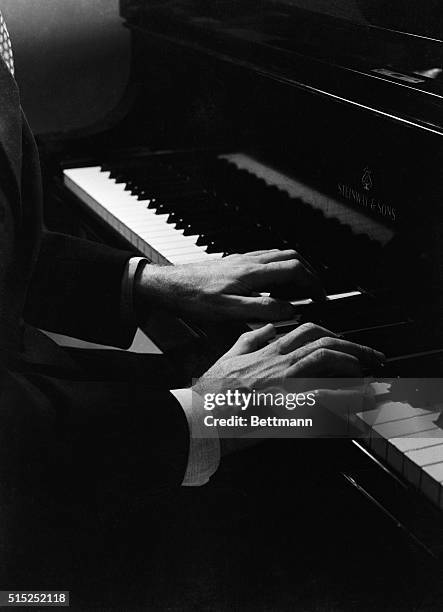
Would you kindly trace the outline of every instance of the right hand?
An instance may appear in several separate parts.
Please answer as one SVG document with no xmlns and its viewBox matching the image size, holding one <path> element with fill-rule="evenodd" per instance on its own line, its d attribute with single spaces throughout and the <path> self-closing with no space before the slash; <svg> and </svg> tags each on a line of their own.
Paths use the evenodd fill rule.
<svg viewBox="0 0 443 612">
<path fill-rule="evenodd" d="M 192 389 L 200 395 L 213 391 L 214 383 L 222 382 L 227 379 L 233 379 L 232 386 L 240 382 L 252 388 L 264 388 L 266 384 L 291 378 L 315 378 L 336 377 L 347 378 L 362 377 L 362 367 L 376 367 L 385 361 L 385 356 L 376 350 L 344 340 L 326 329 L 311 323 L 305 323 L 274 342 L 268 343 L 276 337 L 276 331 L 271 323 L 257 330 L 244 333 L 227 353 L 214 364 L 196 383 Z"/>
</svg>

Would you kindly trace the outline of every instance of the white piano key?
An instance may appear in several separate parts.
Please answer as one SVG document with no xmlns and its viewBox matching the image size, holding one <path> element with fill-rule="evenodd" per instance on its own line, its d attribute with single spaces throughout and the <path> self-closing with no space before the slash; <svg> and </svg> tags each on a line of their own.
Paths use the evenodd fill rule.
<svg viewBox="0 0 443 612">
<path fill-rule="evenodd" d="M 366 423 L 372 426 L 411 417 L 420 416 L 429 413 L 429 410 L 414 407 L 407 403 L 403 402 L 386 401 L 382 403 L 375 409 L 360 413 L 358 416 Z"/>
<path fill-rule="evenodd" d="M 165 250 L 163 251 L 166 258 L 173 257 L 183 257 L 192 256 L 197 257 L 201 256 L 206 257 L 207 253 L 203 250 L 193 249 L 186 249 L 176 248 L 178 249 Z"/>
<path fill-rule="evenodd" d="M 438 410 L 423 415 L 384 423 L 373 426 L 366 425 L 370 430 L 370 438 L 369 442 L 371 447 L 381 458 L 386 459 L 387 453 L 387 447 L 388 441 L 392 438 L 410 435 L 421 431 L 425 431 L 433 427 L 440 414 Z"/>
<path fill-rule="evenodd" d="M 225 253 L 219 252 L 215 253 L 208 253 L 206 259 L 219 259 L 223 257 Z"/>
<path fill-rule="evenodd" d="M 149 227 L 153 230 L 157 228 L 162 228 L 173 229 L 175 226 L 175 224 L 168 224 L 166 219 L 156 217 L 149 214 L 145 210 L 141 210 L 130 213 L 126 211 L 122 213 L 122 217 L 129 220 L 138 220 L 142 223 L 147 225 L 149 222 Z"/>
<path fill-rule="evenodd" d="M 362 291 L 352 291 L 336 294 L 330 294 L 326 296 L 326 301 L 345 300 L 354 297 L 362 295 Z M 291 319 L 273 322 L 274 327 L 282 327 L 282 328 L 299 324 L 301 315 L 297 315 Z M 290 303 L 294 306 L 303 306 L 312 304 L 315 302 L 310 298 L 292 300 Z M 248 322 L 247 324 L 250 329 L 255 330 L 265 326 L 267 322 Z"/>
<path fill-rule="evenodd" d="M 421 449 L 410 451 L 405 454 L 403 468 L 403 474 L 407 480 L 415 486 L 419 488 L 420 484 L 421 474 L 424 467 L 432 464 L 443 463 L 443 442 L 442 444 L 426 447 Z"/>
<path fill-rule="evenodd" d="M 402 437 L 397 437 L 389 439 L 387 447 L 387 454 L 386 459 L 389 465 L 401 473 L 403 466 L 404 456 L 406 452 L 423 448 L 443 443 L 443 431 L 439 427 L 435 427 L 431 429 Z"/>
<path fill-rule="evenodd" d="M 433 502 L 438 505 L 443 509 L 443 462 L 438 463 L 422 467 L 422 471 L 420 485 L 420 490 Z"/>
<path fill-rule="evenodd" d="M 175 265 L 179 265 L 182 264 L 195 262 L 199 260 L 207 261 L 207 253 L 201 253 L 187 254 L 175 253 L 177 254 L 172 254 L 168 257 L 169 261 Z"/>
<path fill-rule="evenodd" d="M 183 234 L 179 231 L 175 230 L 174 226 L 170 227 L 161 227 L 152 229 L 148 226 L 143 228 L 137 228 L 137 233 L 142 236 L 151 237 L 163 238 L 170 237 L 176 237 L 178 240 Z"/>
<path fill-rule="evenodd" d="M 175 256 L 182 256 L 191 255 L 198 256 L 202 254 L 206 254 L 205 250 L 198 247 L 192 247 L 194 248 L 188 247 L 181 246 L 177 247 L 173 247 L 165 248 L 167 247 L 162 248 L 162 252 L 166 257 Z"/>
<path fill-rule="evenodd" d="M 175 236 L 162 235 L 160 236 L 150 236 L 151 241 L 153 246 L 156 245 L 160 248 L 164 248 L 166 254 L 166 249 L 171 248 L 169 249 L 176 248 L 201 249 L 196 244 L 192 242 L 179 240 L 179 237 Z"/>
<path fill-rule="evenodd" d="M 160 234 L 159 240 L 164 244 L 168 244 L 173 243 L 187 245 L 191 244 L 192 245 L 196 245 L 197 237 L 193 236 L 189 237 L 187 236 L 177 235 L 175 232 L 173 235 L 169 235 L 161 236 Z"/>
</svg>

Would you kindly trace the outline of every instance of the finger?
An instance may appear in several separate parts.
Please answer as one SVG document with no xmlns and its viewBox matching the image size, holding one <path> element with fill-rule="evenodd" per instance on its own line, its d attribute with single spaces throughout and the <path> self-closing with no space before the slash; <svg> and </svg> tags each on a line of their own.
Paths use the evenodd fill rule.
<svg viewBox="0 0 443 612">
<path fill-rule="evenodd" d="M 318 276 L 318 272 L 317 272 L 312 264 L 304 257 L 297 251 L 295 251 L 296 255 L 296 258 L 310 271 L 316 276 Z"/>
<path fill-rule="evenodd" d="M 253 352 L 267 345 L 267 343 L 275 337 L 276 331 L 272 324 L 268 324 L 256 330 L 244 333 L 224 356 L 234 356 Z"/>
<path fill-rule="evenodd" d="M 225 311 L 231 318 L 247 320 L 270 321 L 275 321 L 288 319 L 294 316 L 295 309 L 290 303 L 265 296 L 252 297 L 231 295 L 226 301 Z"/>
<path fill-rule="evenodd" d="M 313 352 L 324 349 L 347 354 L 356 357 L 364 366 L 378 366 L 386 361 L 384 354 L 367 346 L 361 345 L 344 340 L 337 337 L 333 337 L 323 336 L 317 340 L 305 345 L 299 350 L 294 352 L 294 358 L 299 358 Z"/>
<path fill-rule="evenodd" d="M 261 263 L 265 264 L 280 261 L 284 261 L 293 259 L 301 261 L 296 251 L 292 249 L 284 250 L 275 249 L 270 251 L 266 251 L 257 256 L 257 258 Z"/>
<path fill-rule="evenodd" d="M 310 271 L 315 275 L 317 275 L 316 271 L 309 261 L 305 258 L 297 251 L 293 249 L 268 249 L 256 251 L 248 252 L 243 255 L 258 257 L 261 263 L 270 263 L 274 261 L 281 261 L 291 259 L 297 259 Z"/>
<path fill-rule="evenodd" d="M 262 249 L 264 250 L 260 250 L 249 252 L 244 253 L 244 255 L 249 256 L 255 257 L 263 255 L 270 253 L 278 252 L 280 250 L 278 249 Z"/>
<path fill-rule="evenodd" d="M 324 297 L 324 291 L 320 279 L 313 274 L 301 263 L 296 259 L 291 259 L 286 261 L 280 261 L 272 262 L 254 267 L 248 276 L 248 280 L 252 283 L 254 289 L 265 289 L 279 284 L 292 283 L 297 287 L 299 293 L 303 293 L 309 297 Z"/>
<path fill-rule="evenodd" d="M 339 376 L 344 378 L 359 377 L 363 376 L 359 360 L 352 355 L 328 349 L 319 349 L 302 358 L 287 369 L 287 377 L 320 377 Z"/>
<path fill-rule="evenodd" d="M 337 335 L 333 332 L 313 323 L 308 322 L 301 325 L 295 329 L 289 332 L 275 343 L 275 347 L 282 353 L 289 353 L 307 344 L 312 343 L 324 337 L 337 338 Z"/>
<path fill-rule="evenodd" d="M 266 251 L 264 254 L 268 261 L 263 261 L 262 257 L 259 259 L 264 263 L 270 263 L 273 261 L 279 261 L 291 259 L 295 259 L 302 263 L 314 276 L 317 276 L 317 272 L 309 261 L 302 255 L 294 249 L 278 250 L 280 249 L 273 249 L 269 257 L 266 257 Z M 284 257 L 278 257 L 279 254 L 284 254 Z"/>
</svg>

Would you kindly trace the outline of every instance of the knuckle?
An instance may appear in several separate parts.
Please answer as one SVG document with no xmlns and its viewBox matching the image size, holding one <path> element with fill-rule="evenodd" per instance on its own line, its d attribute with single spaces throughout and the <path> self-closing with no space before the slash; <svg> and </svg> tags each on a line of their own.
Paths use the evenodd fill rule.
<svg viewBox="0 0 443 612">
<path fill-rule="evenodd" d="M 247 277 L 251 276 L 255 274 L 256 274 L 259 269 L 257 265 L 250 263 L 246 263 L 246 262 L 241 265 L 241 275 Z"/>
<path fill-rule="evenodd" d="M 319 348 L 314 351 L 312 355 L 315 360 L 320 361 L 329 361 L 331 357 L 331 352 L 329 349 L 325 348 Z"/>
<path fill-rule="evenodd" d="M 285 347 L 285 343 L 283 339 L 280 339 L 273 342 L 275 352 L 276 352 L 281 355 L 285 354 L 286 352 Z"/>
<path fill-rule="evenodd" d="M 310 322 L 306 322 L 299 326 L 297 330 L 300 333 L 310 333 L 314 332 L 317 328 L 317 327 L 314 323 Z"/>
<path fill-rule="evenodd" d="M 279 340 L 274 340 L 267 345 L 267 350 L 273 354 L 274 355 L 280 355 L 282 352 L 282 344 L 281 339 L 277 339 Z"/>
<path fill-rule="evenodd" d="M 319 349 L 330 349 L 334 346 L 334 342 L 333 338 L 326 336 L 322 336 L 324 337 L 319 338 L 316 343 Z"/>
<path fill-rule="evenodd" d="M 263 308 L 270 309 L 274 305 L 274 301 L 272 298 L 265 296 L 261 296 L 259 300 L 260 307 Z"/>
<path fill-rule="evenodd" d="M 250 342 L 252 338 L 251 337 L 253 333 L 252 331 L 248 331 L 250 332 L 245 332 L 240 335 L 239 340 L 244 343 Z"/>
</svg>

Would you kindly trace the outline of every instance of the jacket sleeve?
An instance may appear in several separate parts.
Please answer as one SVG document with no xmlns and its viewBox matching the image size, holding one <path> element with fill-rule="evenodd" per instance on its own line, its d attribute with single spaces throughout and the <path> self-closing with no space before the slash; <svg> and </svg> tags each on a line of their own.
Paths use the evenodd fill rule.
<svg viewBox="0 0 443 612">
<path fill-rule="evenodd" d="M 6 486 L 11 493 L 19 488 L 31 496 L 30 487 L 37 492 L 56 482 L 57 495 L 63 494 L 64 485 L 69 496 L 75 491 L 76 498 L 94 498 L 98 495 L 108 502 L 116 501 L 127 506 L 129 499 L 134 501 L 152 493 L 181 486 L 186 469 L 189 449 L 189 430 L 185 414 L 176 399 L 168 391 L 152 388 L 143 382 L 78 380 L 59 379 L 33 372 L 10 372 L 0 365 L 0 471 L 2 492 Z"/>
<path fill-rule="evenodd" d="M 44 232 L 41 247 L 29 288 L 25 313 L 26 322 L 43 329 L 76 337 L 93 342 L 127 348 L 132 341 L 136 328 L 123 323 L 121 315 L 121 303 L 122 279 L 127 262 L 134 254 L 111 248 L 101 244 L 62 234 Z"/>
</svg>

